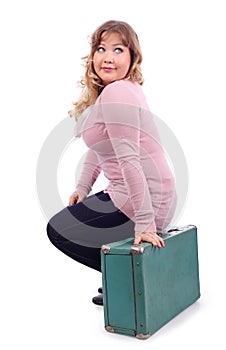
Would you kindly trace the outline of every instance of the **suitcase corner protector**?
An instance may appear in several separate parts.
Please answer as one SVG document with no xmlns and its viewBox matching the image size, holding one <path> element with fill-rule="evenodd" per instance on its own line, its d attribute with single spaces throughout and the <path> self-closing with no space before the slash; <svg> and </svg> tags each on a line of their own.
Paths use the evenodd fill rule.
<svg viewBox="0 0 226 350">
<path fill-rule="evenodd" d="M 151 335 L 150 333 L 144 334 L 140 333 L 136 335 L 136 338 L 142 340 L 148 339 Z"/>
<path fill-rule="evenodd" d="M 102 245 L 101 249 L 102 253 L 107 254 L 110 252 L 111 247 L 108 245 Z"/>
<path fill-rule="evenodd" d="M 132 244 L 131 250 L 131 254 L 140 255 L 138 254 L 143 254 L 145 249 L 142 245 L 138 244 L 136 245 L 135 243 L 133 246 Z"/>
<path fill-rule="evenodd" d="M 110 326 L 107 326 L 105 327 L 106 331 L 107 331 L 111 333 L 114 333 L 115 332 L 114 328 Z"/>
</svg>

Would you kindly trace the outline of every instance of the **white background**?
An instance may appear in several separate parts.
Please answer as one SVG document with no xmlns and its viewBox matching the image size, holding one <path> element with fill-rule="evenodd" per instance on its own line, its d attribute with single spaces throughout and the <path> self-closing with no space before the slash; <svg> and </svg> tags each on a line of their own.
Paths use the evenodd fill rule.
<svg viewBox="0 0 226 350">
<path fill-rule="evenodd" d="M 224 326 L 226 285 L 225 280 L 225 131 L 224 120 L 226 116 L 225 92 L 226 70 L 225 35 L 226 29 L 224 1 L 215 0 L 163 1 L 90 1 L 52 0 L 27 1 L 4 0 L 0 6 L 1 63 L 0 68 L 1 100 L 0 106 L 1 124 L 1 241 L 0 249 L 1 269 L 1 292 L 0 303 L 1 330 L 0 343 L 2 349 L 69 349 L 92 346 L 99 349 L 114 348 L 134 349 L 138 346 L 155 349 L 189 349 L 207 345 L 219 349 L 225 348 Z M 132 25 L 139 35 L 144 57 L 143 70 L 145 81 L 144 87 L 152 111 L 166 122 L 176 135 L 184 151 L 188 163 L 190 187 L 186 207 L 177 224 L 194 224 L 198 227 L 201 293 L 201 299 L 144 342 L 124 336 L 108 334 L 104 329 L 102 308 L 95 307 L 91 301 L 101 283 L 101 274 L 82 266 L 65 256 L 52 246 L 45 235 L 46 220 L 39 205 L 36 189 L 36 169 L 39 152 L 45 140 L 53 128 L 65 117 L 78 93 L 76 82 L 83 73 L 80 57 L 87 54 L 89 49 L 87 37 L 101 24 L 110 19 L 124 20 Z M 66 205 L 74 185 L 74 171 L 80 151 L 74 147 L 75 152 L 65 152 L 65 158 L 59 167 L 59 190 Z M 72 174 L 61 165 L 71 163 Z"/>
</svg>

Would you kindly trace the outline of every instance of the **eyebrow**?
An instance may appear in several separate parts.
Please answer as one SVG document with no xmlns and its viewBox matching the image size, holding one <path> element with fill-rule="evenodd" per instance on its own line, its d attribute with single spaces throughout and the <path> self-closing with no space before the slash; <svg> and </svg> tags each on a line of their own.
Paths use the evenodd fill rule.
<svg viewBox="0 0 226 350">
<path fill-rule="evenodd" d="M 122 43 L 115 43 L 117 44 L 113 44 L 112 46 L 126 46 Z M 106 46 L 105 45 L 105 43 L 104 42 L 100 42 L 99 46 L 100 45 Z"/>
</svg>

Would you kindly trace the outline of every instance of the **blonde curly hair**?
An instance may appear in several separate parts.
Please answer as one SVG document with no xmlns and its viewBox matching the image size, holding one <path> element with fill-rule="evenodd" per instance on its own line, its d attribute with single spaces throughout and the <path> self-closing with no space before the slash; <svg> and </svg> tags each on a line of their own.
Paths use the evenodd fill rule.
<svg viewBox="0 0 226 350">
<path fill-rule="evenodd" d="M 118 21 L 112 20 L 104 23 L 96 29 L 96 31 L 92 34 L 90 43 L 91 47 L 90 54 L 82 58 L 84 62 L 85 71 L 85 75 L 79 83 L 82 88 L 82 92 L 77 102 L 73 103 L 74 107 L 73 110 L 69 111 L 69 115 L 73 116 L 77 119 L 85 109 L 89 106 L 93 105 L 104 87 L 101 80 L 94 70 L 93 61 L 93 57 L 101 41 L 102 35 L 107 32 L 110 33 L 117 33 L 121 36 L 123 44 L 130 49 L 131 61 L 130 67 L 126 76 L 124 79 L 130 80 L 139 83 L 141 86 L 143 83 L 143 78 L 141 70 L 142 56 L 141 50 L 137 34 L 130 25 L 122 21 Z"/>
</svg>

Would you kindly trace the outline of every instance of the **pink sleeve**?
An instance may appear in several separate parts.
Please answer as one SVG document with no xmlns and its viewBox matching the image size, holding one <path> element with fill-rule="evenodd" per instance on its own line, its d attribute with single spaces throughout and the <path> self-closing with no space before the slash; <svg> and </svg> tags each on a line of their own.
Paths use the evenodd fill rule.
<svg viewBox="0 0 226 350">
<path fill-rule="evenodd" d="M 124 182 L 126 185 L 130 201 L 133 207 L 135 227 L 135 232 L 142 232 L 147 231 L 156 232 L 156 228 L 154 218 L 154 214 L 151 197 L 145 175 L 140 162 L 140 107 L 135 95 L 125 86 L 113 83 L 109 85 L 103 90 L 101 98 L 101 105 L 103 117 L 107 131 L 121 170 Z"/>
<path fill-rule="evenodd" d="M 101 171 L 101 167 L 98 164 L 98 160 L 96 154 L 90 148 L 87 152 L 85 160 L 83 164 L 82 171 L 80 175 L 80 178 L 78 182 L 76 187 L 76 191 L 81 194 L 87 196 L 91 190 L 93 185 L 95 182 Z"/>
</svg>

